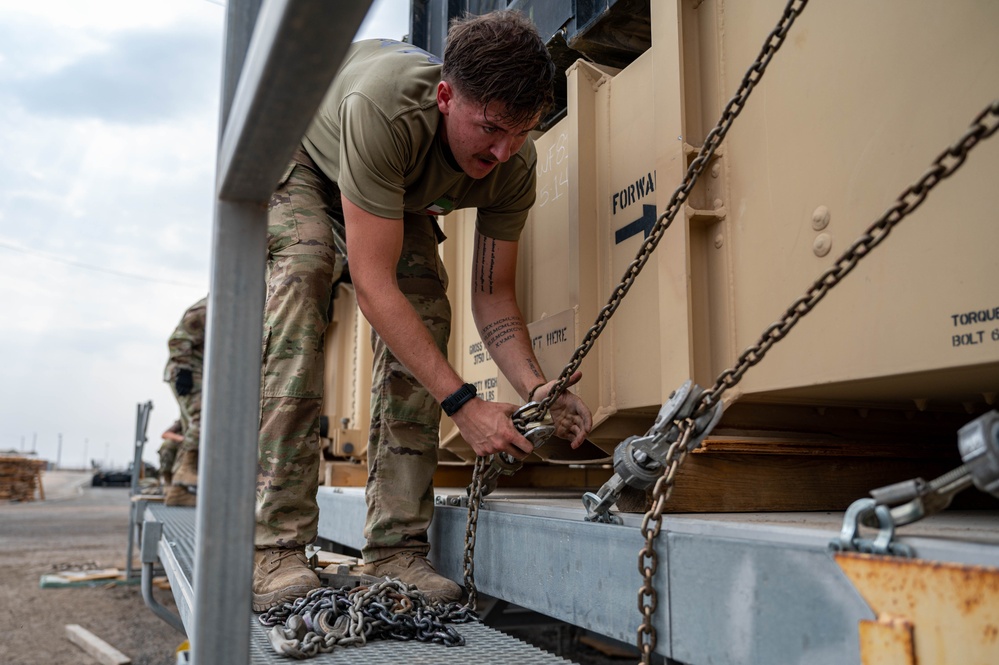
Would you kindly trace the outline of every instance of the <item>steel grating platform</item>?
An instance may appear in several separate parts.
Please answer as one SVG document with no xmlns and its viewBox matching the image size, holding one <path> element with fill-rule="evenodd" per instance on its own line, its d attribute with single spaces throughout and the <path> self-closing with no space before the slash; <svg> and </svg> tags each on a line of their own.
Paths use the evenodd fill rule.
<svg viewBox="0 0 999 665">
<path fill-rule="evenodd" d="M 466 665 L 470 663 L 516 663 L 526 665 L 572 665 L 570 661 L 549 653 L 480 623 L 454 624 L 466 641 L 465 646 L 451 647 L 431 643 L 387 641 L 374 641 L 360 647 L 339 648 L 328 654 L 321 654 L 307 661 L 319 665 L 347 665 L 363 661 L 367 665 L 396 665 L 402 662 L 417 665 Z M 190 623 L 193 619 L 193 583 L 196 509 L 158 505 L 148 505 L 145 514 L 146 522 L 160 522 L 163 530 L 158 549 L 160 559 L 169 579 L 182 621 L 190 634 Z M 258 622 L 255 615 L 251 615 L 250 644 L 250 665 L 288 664 L 293 659 L 274 654 L 267 636 L 267 629 Z"/>
</svg>

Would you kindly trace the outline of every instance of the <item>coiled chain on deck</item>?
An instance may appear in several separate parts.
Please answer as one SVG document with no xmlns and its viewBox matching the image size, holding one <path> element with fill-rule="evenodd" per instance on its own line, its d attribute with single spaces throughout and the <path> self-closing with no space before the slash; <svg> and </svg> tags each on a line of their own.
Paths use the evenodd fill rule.
<svg viewBox="0 0 999 665">
<path fill-rule="evenodd" d="M 333 651 L 337 647 L 365 645 L 368 641 L 383 639 L 430 642 L 451 646 L 464 645 L 464 639 L 451 624 L 469 622 L 477 618 L 469 608 L 458 603 L 430 604 L 416 587 L 397 580 L 386 579 L 369 586 L 360 586 L 350 589 L 316 588 L 304 596 L 278 606 L 259 615 L 258 619 L 264 626 L 273 627 L 267 634 L 276 653 L 298 659 L 305 659 Z"/>
<path fill-rule="evenodd" d="M 687 454 L 686 444 L 694 428 L 694 420 L 715 406 L 725 391 L 737 384 L 748 369 L 761 361 L 772 346 L 785 337 L 798 321 L 807 314 L 888 235 L 893 228 L 920 205 L 935 186 L 951 175 L 965 162 L 967 155 L 980 141 L 993 135 L 999 128 L 999 99 L 995 99 L 974 118 L 966 133 L 939 155 L 919 179 L 901 193 L 893 204 L 849 247 L 837 261 L 815 281 L 805 294 L 790 305 L 780 319 L 767 328 L 756 342 L 742 353 L 733 367 L 721 373 L 712 388 L 703 392 L 692 415 L 677 424 L 680 431 L 678 440 L 668 449 L 666 470 L 653 489 L 652 506 L 643 519 L 641 528 L 647 542 L 639 554 L 638 567 L 644 581 L 638 595 L 638 604 L 644 620 L 638 631 L 638 646 L 642 653 L 642 663 L 648 663 L 656 645 L 656 632 L 652 620 L 658 602 L 653 582 L 657 567 L 657 556 L 653 544 L 661 529 L 663 508 L 672 491 L 676 473 Z"/>
</svg>

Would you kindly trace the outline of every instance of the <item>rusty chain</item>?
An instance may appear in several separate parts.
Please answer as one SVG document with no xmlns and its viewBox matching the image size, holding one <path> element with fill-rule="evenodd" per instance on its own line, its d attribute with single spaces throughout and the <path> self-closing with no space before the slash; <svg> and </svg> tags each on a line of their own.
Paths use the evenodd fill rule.
<svg viewBox="0 0 999 665">
<path fill-rule="evenodd" d="M 784 338 L 799 320 L 813 309 L 831 289 L 843 280 L 890 232 L 894 227 L 919 206 L 934 187 L 952 174 L 965 162 L 968 152 L 982 140 L 991 136 L 999 129 L 999 99 L 995 99 L 977 115 L 964 135 L 940 154 L 922 176 L 898 196 L 896 200 L 843 254 L 838 260 L 815 281 L 805 294 L 789 306 L 780 319 L 767 328 L 756 342 L 742 353 L 733 367 L 721 373 L 712 388 L 703 392 L 691 417 L 679 422 L 680 437 L 668 450 L 666 470 L 653 488 L 652 507 L 645 515 L 641 527 L 647 543 L 639 553 L 638 568 L 644 579 L 637 601 L 644 620 L 638 631 L 638 646 L 642 653 L 642 663 L 648 663 L 656 645 L 656 632 L 652 622 L 657 603 L 653 582 L 657 567 L 657 556 L 653 544 L 661 529 L 663 508 L 672 491 L 676 473 L 687 454 L 686 443 L 694 428 L 694 419 L 706 412 L 719 402 L 724 392 L 738 383 L 749 368 L 760 362 L 774 344 Z"/>
<path fill-rule="evenodd" d="M 468 596 L 467 606 L 473 610 L 477 610 L 477 590 L 474 579 L 474 553 L 478 515 L 483 489 L 483 475 L 488 457 L 477 457 L 474 465 L 471 483 L 468 490 L 469 496 L 463 559 L 464 580 Z"/>
</svg>

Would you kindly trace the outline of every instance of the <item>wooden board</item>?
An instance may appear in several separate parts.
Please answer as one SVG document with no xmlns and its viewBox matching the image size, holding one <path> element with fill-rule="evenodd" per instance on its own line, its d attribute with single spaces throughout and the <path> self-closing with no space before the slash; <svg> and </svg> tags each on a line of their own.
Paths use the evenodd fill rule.
<svg viewBox="0 0 999 665">
<path fill-rule="evenodd" d="M 930 480 L 958 466 L 949 462 L 892 458 L 736 455 L 690 455 L 678 471 L 672 495 L 666 506 L 666 512 L 756 512 L 779 511 L 843 511 L 854 501 L 869 495 L 870 490 L 918 477 Z M 954 507 L 985 507 L 982 503 L 996 500 L 975 490 L 968 490 L 955 498 Z"/>
<path fill-rule="evenodd" d="M 104 641 L 80 626 L 75 624 L 66 625 L 66 637 L 93 658 L 104 665 L 131 665 L 131 659 Z"/>
<path fill-rule="evenodd" d="M 527 464 L 513 476 L 501 476 L 499 487 L 521 487 L 555 489 L 560 488 L 597 488 L 609 479 L 613 472 L 608 465 L 577 467 L 543 464 Z M 324 461 L 323 484 L 333 487 L 364 487 L 367 479 L 367 465 L 347 462 L 332 462 Z M 442 465 L 438 466 L 434 479 L 434 487 L 464 487 L 471 483 L 472 465 Z"/>
</svg>

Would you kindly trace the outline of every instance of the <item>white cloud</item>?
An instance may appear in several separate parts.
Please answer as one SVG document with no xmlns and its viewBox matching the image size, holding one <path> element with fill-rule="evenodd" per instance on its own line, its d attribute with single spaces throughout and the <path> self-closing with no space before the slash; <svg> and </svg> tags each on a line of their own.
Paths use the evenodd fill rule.
<svg viewBox="0 0 999 665">
<path fill-rule="evenodd" d="M 137 403 L 153 400 L 145 458 L 155 462 L 160 433 L 177 417 L 177 407 L 162 374 L 167 355 L 166 341 L 186 308 L 205 294 L 208 283 L 224 8 L 207 0 L 0 0 L 0 277 L 0 348 L 5 349 L 0 381 L 0 449 L 30 449 L 36 436 L 38 453 L 54 462 L 62 433 L 61 463 L 80 466 L 86 457 L 123 464 L 131 459 Z M 377 0 L 358 37 L 402 38 L 408 31 L 409 2 L 405 0 Z"/>
</svg>

